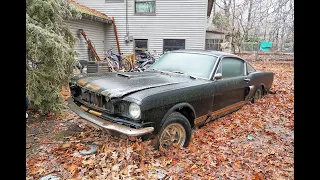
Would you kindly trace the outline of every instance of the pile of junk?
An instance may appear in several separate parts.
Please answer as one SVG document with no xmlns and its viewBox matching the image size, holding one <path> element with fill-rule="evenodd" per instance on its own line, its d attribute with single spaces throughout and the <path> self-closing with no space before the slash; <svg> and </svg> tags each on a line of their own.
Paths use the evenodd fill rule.
<svg viewBox="0 0 320 180">
<path fill-rule="evenodd" d="M 152 54 L 148 51 L 141 52 L 138 56 L 132 54 L 124 56 L 123 53 L 119 54 L 114 52 L 112 47 L 105 52 L 104 53 L 104 59 L 100 58 L 96 51 L 93 43 L 88 37 L 83 29 L 79 29 L 78 31 L 84 38 L 88 46 L 89 52 L 89 61 L 85 60 L 76 60 L 74 67 L 74 74 L 85 73 L 109 72 L 141 72 L 145 70 L 151 66 L 161 56 L 153 52 Z M 119 52 L 119 46 L 118 49 Z"/>
</svg>

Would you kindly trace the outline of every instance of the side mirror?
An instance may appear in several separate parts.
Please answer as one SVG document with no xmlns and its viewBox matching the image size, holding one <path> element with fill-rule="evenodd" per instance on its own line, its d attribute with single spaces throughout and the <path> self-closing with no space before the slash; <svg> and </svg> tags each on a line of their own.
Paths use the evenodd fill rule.
<svg viewBox="0 0 320 180">
<path fill-rule="evenodd" d="M 214 76 L 214 78 L 215 80 L 222 79 L 222 74 L 220 73 L 216 73 Z"/>
</svg>

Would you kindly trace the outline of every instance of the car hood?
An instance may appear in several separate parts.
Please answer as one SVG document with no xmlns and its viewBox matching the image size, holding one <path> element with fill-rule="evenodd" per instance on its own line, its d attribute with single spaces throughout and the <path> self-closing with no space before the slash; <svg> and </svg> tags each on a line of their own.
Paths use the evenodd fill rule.
<svg viewBox="0 0 320 180">
<path fill-rule="evenodd" d="M 170 74 L 157 72 L 116 72 L 112 73 L 107 73 L 83 74 L 75 77 L 70 80 L 77 83 L 77 85 L 89 90 L 103 95 L 110 99 L 113 98 L 118 98 L 128 94 L 147 89 L 165 86 L 168 86 L 176 84 L 186 83 L 194 80 L 187 76 L 174 74 Z"/>
</svg>

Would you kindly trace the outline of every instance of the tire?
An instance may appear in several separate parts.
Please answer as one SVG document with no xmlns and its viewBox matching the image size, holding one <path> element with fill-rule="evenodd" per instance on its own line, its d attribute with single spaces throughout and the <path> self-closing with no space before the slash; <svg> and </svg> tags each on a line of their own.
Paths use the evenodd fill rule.
<svg viewBox="0 0 320 180">
<path fill-rule="evenodd" d="M 119 65 L 117 61 L 111 60 L 109 58 L 108 62 L 109 60 L 108 64 L 110 67 L 112 72 L 117 72 L 119 69 Z"/>
<path fill-rule="evenodd" d="M 187 147 L 190 141 L 192 130 L 191 131 L 191 126 L 187 118 L 180 113 L 178 112 L 173 112 L 167 117 L 162 126 L 159 132 L 152 141 L 152 143 L 155 149 L 159 149 L 160 145 L 162 148 L 166 148 L 171 147 L 173 143 L 179 143 L 177 144 L 183 147 Z"/>
<path fill-rule="evenodd" d="M 122 58 L 122 62 L 126 71 L 131 71 L 133 66 L 132 65 L 130 61 L 128 59 L 124 58 L 123 60 Z"/>
<path fill-rule="evenodd" d="M 259 86 L 256 90 L 253 97 L 252 98 L 251 103 L 254 103 L 255 99 L 261 99 L 262 98 L 264 94 L 262 86 Z"/>
</svg>

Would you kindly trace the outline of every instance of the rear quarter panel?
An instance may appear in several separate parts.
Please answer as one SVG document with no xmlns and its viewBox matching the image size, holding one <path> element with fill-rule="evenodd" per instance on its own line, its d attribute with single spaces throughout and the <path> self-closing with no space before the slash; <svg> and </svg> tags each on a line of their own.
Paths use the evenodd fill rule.
<svg viewBox="0 0 320 180">
<path fill-rule="evenodd" d="M 261 71 L 258 71 L 254 72 L 249 74 L 249 75 L 251 83 L 251 84 L 256 85 L 262 85 L 260 84 L 264 85 L 265 89 L 268 90 L 271 88 L 273 81 L 274 77 L 274 73 L 272 72 L 265 72 Z"/>
</svg>

